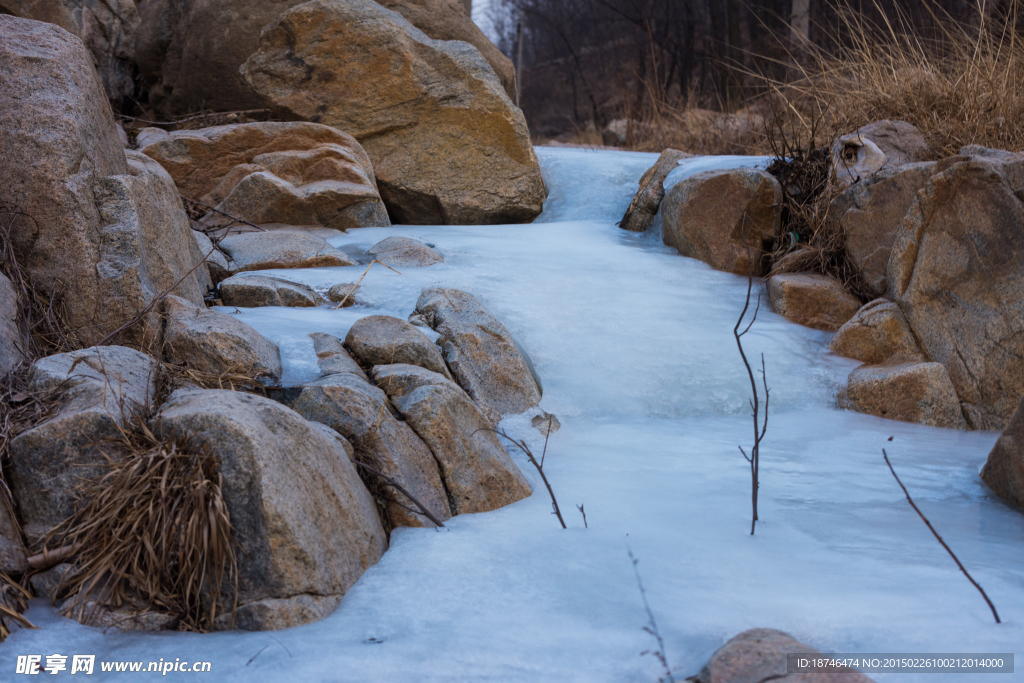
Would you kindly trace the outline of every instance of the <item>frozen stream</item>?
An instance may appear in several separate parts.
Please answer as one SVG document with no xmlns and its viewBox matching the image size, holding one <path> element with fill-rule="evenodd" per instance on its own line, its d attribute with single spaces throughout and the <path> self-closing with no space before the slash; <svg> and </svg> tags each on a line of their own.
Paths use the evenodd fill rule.
<svg viewBox="0 0 1024 683">
<path fill-rule="evenodd" d="M 344 336 L 353 321 L 366 314 L 409 315 L 423 286 L 445 285 L 472 292 L 509 328 L 532 357 L 544 384 L 542 408 L 559 416 L 563 428 L 551 437 L 546 468 L 570 528 L 561 530 L 534 470 L 513 454 L 536 488 L 533 497 L 492 513 L 455 517 L 444 530 L 398 529 L 387 554 L 349 591 L 337 612 L 323 621 L 279 633 L 107 634 L 58 617 L 45 602 L 36 600 L 28 615 L 42 630 L 16 632 L 0 649 L 0 679 L 8 680 L 18 654 L 96 654 L 99 660 L 210 660 L 217 681 L 333 681 L 656 682 L 658 663 L 639 652 L 654 647 L 626 548 L 633 549 L 678 682 L 697 672 L 713 651 L 743 629 L 760 626 L 782 629 L 818 649 L 836 652 L 1024 652 L 1024 516 L 1005 507 L 984 487 L 977 474 L 997 436 L 904 424 L 838 410 L 834 393 L 855 363 L 829 354 L 826 336 L 763 311 L 747 340 L 748 349 L 765 355 L 773 411 L 762 453 L 761 521 L 749 537 L 749 471 L 736 446 L 750 443 L 749 386 L 731 334 L 747 282 L 676 254 L 648 235 L 627 234 L 615 225 L 655 155 L 539 148 L 551 195 L 544 216 L 529 226 L 363 228 L 333 242 L 365 249 L 391 233 L 412 236 L 436 245 L 446 263 L 396 274 L 374 265 L 362 288 L 370 306 L 345 309 L 242 309 L 236 314 L 282 346 L 286 382 L 302 381 L 316 373 L 310 331 Z M 881 457 L 883 446 L 917 502 L 997 605 L 1004 623 L 996 626 L 985 604 L 907 504 Z M 286 271 L 278 274 L 321 288 L 360 277 L 362 267 Z M 971 675 L 873 674 L 875 681 L 973 681 Z M 506 418 L 504 427 L 541 446 L 527 416 Z M 1024 680 L 1020 674 L 981 676 L 980 681 Z M 585 503 L 588 530 L 575 507 Z"/>
</svg>

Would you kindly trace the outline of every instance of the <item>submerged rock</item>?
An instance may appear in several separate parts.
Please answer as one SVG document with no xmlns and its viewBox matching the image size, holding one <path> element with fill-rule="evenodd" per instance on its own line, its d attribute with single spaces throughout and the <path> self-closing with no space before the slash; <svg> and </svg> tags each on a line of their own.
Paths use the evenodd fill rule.
<svg viewBox="0 0 1024 683">
<path fill-rule="evenodd" d="M 230 306 L 249 307 L 277 306 L 300 307 L 314 307 L 324 303 L 323 299 L 308 286 L 269 276 L 239 275 L 220 282 L 220 292 L 223 303 Z"/>
<path fill-rule="evenodd" d="M 396 267 L 423 267 L 443 262 L 444 258 L 433 248 L 414 239 L 398 236 L 392 236 L 375 244 L 367 250 L 367 254 L 385 264 Z"/>
<path fill-rule="evenodd" d="M 287 10 L 263 30 L 258 48 L 241 68 L 246 81 L 273 107 L 288 117 L 323 123 L 345 130 L 362 143 L 372 162 L 382 197 L 394 222 L 420 224 L 492 224 L 526 222 L 540 214 L 546 191 L 522 112 L 512 104 L 490 65 L 473 46 L 460 41 L 434 41 L 402 17 L 369 0 L 314 0 Z"/>
<path fill-rule="evenodd" d="M 1006 428 L 998 439 L 981 471 L 981 478 L 994 493 L 1007 503 L 1024 511 L 1024 407 L 1024 397 L 1022 397 Z"/>
<path fill-rule="evenodd" d="M 264 232 L 250 232 L 226 236 L 219 245 L 231 258 L 230 264 L 235 272 L 290 268 L 306 268 L 357 265 L 356 261 L 343 252 L 331 246 L 322 238 L 306 232 L 295 230 L 275 230 Z"/>
</svg>

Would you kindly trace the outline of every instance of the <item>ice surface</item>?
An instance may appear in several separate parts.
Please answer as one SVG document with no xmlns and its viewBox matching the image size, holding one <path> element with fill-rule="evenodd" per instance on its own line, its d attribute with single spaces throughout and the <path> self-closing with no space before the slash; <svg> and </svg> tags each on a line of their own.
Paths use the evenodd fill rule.
<svg viewBox="0 0 1024 683">
<path fill-rule="evenodd" d="M 752 355 L 764 352 L 773 408 L 762 453 L 760 521 L 755 537 L 749 536 L 749 473 L 737 447 L 751 443 L 748 384 L 731 333 L 746 290 L 746 280 L 679 256 L 650 238 L 614 227 L 654 155 L 541 148 L 538 152 L 551 193 L 542 220 L 527 226 L 363 228 L 333 241 L 355 253 L 394 233 L 434 243 L 447 261 L 430 267 L 401 269 L 400 275 L 375 264 L 363 282 L 362 296 L 370 305 L 342 309 L 226 309 L 281 344 L 289 383 L 314 376 L 315 358 L 307 333 L 320 330 L 342 337 L 359 316 L 381 313 L 407 317 L 423 286 L 458 286 L 476 295 L 510 329 L 533 358 L 546 388 L 541 408 L 558 415 L 563 428 L 551 437 L 546 469 L 570 529 L 560 530 L 538 478 L 519 454 L 513 455 L 537 489 L 533 497 L 492 513 L 458 516 L 443 531 L 398 529 L 388 553 L 349 591 L 337 612 L 320 622 L 276 633 L 110 635 L 60 618 L 40 599 L 27 614 L 42 630 L 18 630 L 0 650 L 0 672 L 13 672 L 17 654 L 97 654 L 100 660 L 210 660 L 217 681 L 449 681 L 653 683 L 661 674 L 653 658 L 638 654 L 656 644 L 641 628 L 647 620 L 626 551 L 635 554 L 678 681 L 694 673 L 727 638 L 756 625 L 783 629 L 818 649 L 845 652 L 1024 652 L 1024 516 L 1005 507 L 984 487 L 977 474 L 997 434 L 927 428 L 840 411 L 833 396 L 854 363 L 829 354 L 826 334 L 803 328 L 763 310 L 746 344 Z M 984 603 L 907 504 L 880 456 L 883 446 L 917 502 L 997 605 L 1005 623 L 997 627 Z M 366 266 L 274 272 L 318 288 L 357 280 Z M 525 415 L 507 417 L 502 425 L 539 448 L 542 440 Z M 967 681 L 969 677 L 874 673 L 879 682 Z M 1018 674 L 982 676 L 984 681 L 1023 680 Z M 574 507 L 584 503 L 589 529 Z"/>
</svg>

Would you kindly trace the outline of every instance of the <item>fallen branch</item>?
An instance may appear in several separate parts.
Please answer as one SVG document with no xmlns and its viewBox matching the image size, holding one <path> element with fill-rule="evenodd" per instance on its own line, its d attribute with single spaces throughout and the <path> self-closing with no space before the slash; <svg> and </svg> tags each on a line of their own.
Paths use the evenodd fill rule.
<svg viewBox="0 0 1024 683">
<path fill-rule="evenodd" d="M 45 549 L 40 553 L 27 558 L 27 562 L 31 568 L 37 571 L 42 571 L 59 564 L 63 562 L 75 554 L 82 546 L 82 542 L 67 545 L 51 550 Z"/>
<path fill-rule="evenodd" d="M 577 508 L 580 512 L 583 518 L 585 528 L 588 528 L 588 526 L 585 512 L 584 505 L 580 503 L 577 507 Z"/>
<path fill-rule="evenodd" d="M 431 512 L 400 484 L 392 478 L 380 471 L 362 462 L 354 461 L 355 465 L 375 474 L 382 479 L 385 484 L 394 488 L 404 495 L 420 509 L 411 511 L 423 515 L 438 527 L 444 527 L 444 524 L 434 516 Z"/>
<path fill-rule="evenodd" d="M 563 518 L 552 488 L 543 470 L 543 466 L 550 433 L 550 428 L 551 420 L 549 417 L 549 428 L 545 438 L 544 447 L 540 461 L 537 460 L 532 452 L 526 444 L 524 440 L 516 440 L 511 437 L 503 430 L 490 429 L 478 430 L 476 431 L 490 431 L 506 439 L 524 453 L 537 470 L 541 477 L 547 489 L 552 501 L 553 512 L 557 517 L 563 529 L 567 528 Z"/>
<path fill-rule="evenodd" d="M 213 117 L 221 117 L 235 115 L 261 114 L 271 112 L 267 109 L 254 109 L 252 110 L 243 110 L 223 112 L 211 112 L 192 115 L 181 118 L 164 121 L 154 121 L 146 119 L 120 114 L 117 116 L 122 119 L 158 126 L 172 126 L 191 121 Z"/>
<path fill-rule="evenodd" d="M 962 564 L 954 553 L 935 529 L 927 518 L 915 504 L 906 488 L 902 483 L 889 460 L 885 449 L 883 449 L 883 457 L 891 472 L 904 493 L 909 503 L 914 510 L 918 514 L 935 537 L 942 546 L 949 554 L 962 572 L 974 587 L 979 591 L 991 610 L 997 624 L 1001 622 L 995 607 L 981 586 L 973 578 Z"/>
</svg>

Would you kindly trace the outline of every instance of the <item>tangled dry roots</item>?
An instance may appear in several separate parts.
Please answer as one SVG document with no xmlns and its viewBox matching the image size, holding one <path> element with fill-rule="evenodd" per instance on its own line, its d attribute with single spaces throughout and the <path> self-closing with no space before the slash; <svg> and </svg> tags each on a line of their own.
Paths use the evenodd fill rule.
<svg viewBox="0 0 1024 683">
<path fill-rule="evenodd" d="M 72 517 L 51 532 L 49 540 L 75 549 L 76 570 L 66 573 L 61 588 L 73 596 L 65 610 L 83 610 L 90 600 L 114 610 L 125 605 L 129 609 L 174 615 L 178 630 L 209 631 L 224 608 L 225 596 L 232 600 L 237 594 L 237 561 L 232 541 L 230 517 L 224 501 L 216 456 L 191 444 L 188 439 L 166 440 L 155 436 L 141 415 L 132 415 L 117 447 L 128 455 L 109 459 L 109 470 L 100 477 L 84 482 L 78 491 L 83 504 Z"/>
</svg>

